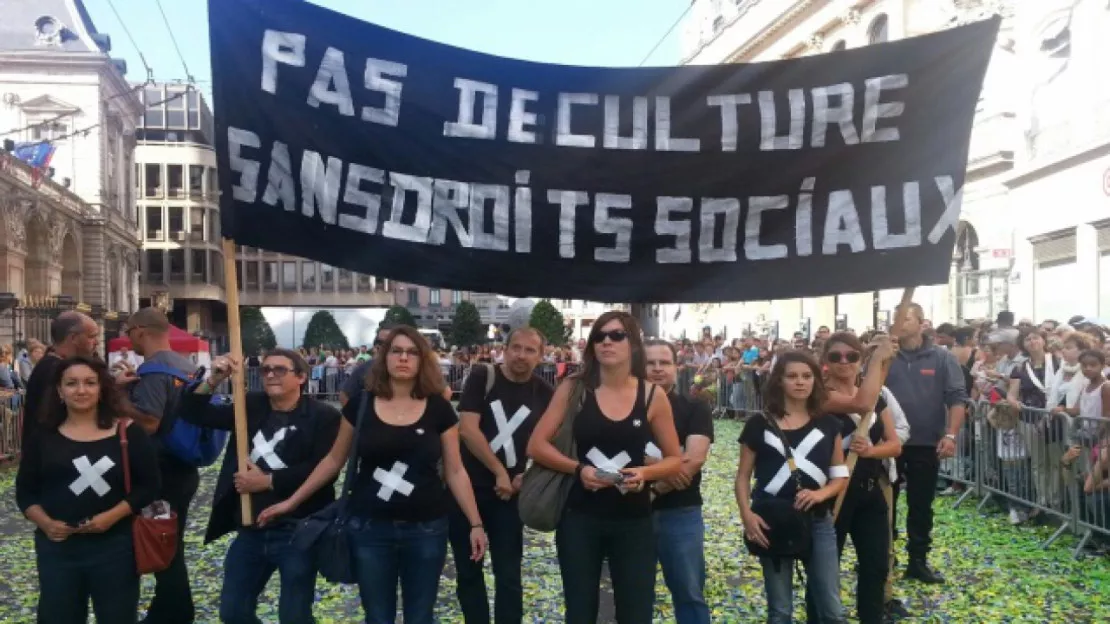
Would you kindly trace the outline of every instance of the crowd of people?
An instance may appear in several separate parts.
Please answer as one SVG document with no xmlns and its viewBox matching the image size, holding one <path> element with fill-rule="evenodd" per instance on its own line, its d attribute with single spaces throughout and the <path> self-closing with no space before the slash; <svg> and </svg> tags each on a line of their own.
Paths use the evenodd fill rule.
<svg viewBox="0 0 1110 624">
<path fill-rule="evenodd" d="M 597 621 L 602 570 L 608 567 L 619 624 L 652 622 L 658 564 L 680 624 L 709 622 L 700 473 L 715 438 L 710 405 L 678 382 L 681 367 L 756 378 L 762 409 L 749 416 L 742 433 L 734 488 L 745 542 L 762 564 L 769 622 L 792 622 L 793 561 L 805 565 L 806 608 L 811 622 L 847 621 L 837 574 L 849 540 L 857 555 L 855 609 L 864 624 L 898 620 L 909 613 L 893 596 L 897 498 L 906 492 L 905 578 L 939 585 L 945 577 L 928 562 L 940 465 L 964 454 L 969 407 L 975 399 L 995 404 L 997 421 L 1012 413 L 1019 435 L 1047 435 L 1053 451 L 1014 456 L 1014 437 L 983 440 L 1005 465 L 1023 462 L 1032 467 L 1030 484 L 1045 508 L 1062 503 L 1058 466 L 1079 459 L 1077 448 L 1094 448 L 1086 479 L 1087 505 L 1110 501 L 1105 330 L 1089 319 L 1035 327 L 1004 314 L 988 327 L 930 327 L 919 306 L 911 305 L 895 335 L 819 329 L 812 344 L 716 339 L 677 343 L 644 338 L 635 317 L 617 310 L 601 315 L 585 341 L 553 351 L 533 328 L 517 328 L 501 346 L 478 352 L 454 408 L 440 353 L 413 327 L 381 326 L 374 344 L 359 351 L 338 395 L 341 410 L 306 393 L 321 355 L 277 348 L 250 362 L 217 357 L 207 378 L 196 375 L 191 360 L 171 351 L 167 318 L 153 307 L 134 313 L 125 330 L 143 367 L 122 361 L 110 369 L 94 352 L 100 330 L 88 316 L 68 311 L 53 321 L 51 346 L 26 378 L 22 457 L 16 481 L 17 506 L 35 526 L 40 623 L 85 623 L 90 601 L 98 623 L 135 622 L 141 609 L 132 522 L 156 509 L 170 509 L 177 525 L 175 553 L 155 574 L 156 586 L 144 623 L 189 623 L 195 615 L 183 542 L 187 517 L 204 462 L 173 444 L 183 428 L 230 432 L 229 448 L 246 447 L 250 461 L 241 467 L 235 453 L 225 453 L 209 512 L 205 541 L 234 533 L 225 558 L 219 612 L 224 623 L 257 623 L 258 596 L 275 571 L 280 577 L 279 619 L 284 624 L 311 622 L 320 558 L 302 532 L 307 520 L 331 513 L 346 519 L 353 575 L 368 623 L 393 622 L 399 605 L 406 623 L 431 623 L 448 548 L 456 561 L 457 597 L 467 623 L 522 621 L 525 611 L 521 578 L 524 544 L 521 495 L 534 469 L 562 476 L 555 542 L 569 624 Z M 212 396 L 226 378 L 254 364 L 263 383 L 246 395 L 247 441 L 238 440 L 233 406 Z M 565 352 L 577 366 L 554 386 L 536 371 Z M 1093 447 L 1054 431 L 1086 431 L 1077 421 L 1095 423 Z M 495 582 L 492 614 L 483 569 L 488 553 Z M 239 502 L 244 495 L 251 500 L 251 523 L 242 526 Z M 337 492 L 334 484 L 346 463 L 349 481 Z M 1010 469 L 1001 479 L 1010 488 L 1017 475 Z"/>
</svg>

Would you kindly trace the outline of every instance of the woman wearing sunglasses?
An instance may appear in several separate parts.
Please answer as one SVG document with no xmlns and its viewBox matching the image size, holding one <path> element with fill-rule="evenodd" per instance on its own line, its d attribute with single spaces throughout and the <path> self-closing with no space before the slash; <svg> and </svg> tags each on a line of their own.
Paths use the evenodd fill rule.
<svg viewBox="0 0 1110 624">
<path fill-rule="evenodd" d="M 838 552 L 842 553 L 847 539 L 850 535 L 857 554 L 857 611 L 861 624 L 880 624 L 884 615 L 884 593 L 890 568 L 889 559 L 891 554 L 890 509 L 893 459 L 901 454 L 901 445 L 891 405 L 896 403 L 892 395 L 879 385 L 879 396 L 869 407 L 850 411 L 827 410 L 839 422 L 845 454 L 851 451 L 857 454 L 857 462 L 851 475 L 839 515 L 835 520 Z M 826 369 L 825 383 L 829 396 L 825 406 L 858 405 L 853 399 L 862 395 L 867 400 L 874 386 L 868 387 L 867 394 L 858 385 L 864 348 L 858 337 L 846 332 L 837 332 L 830 336 L 824 345 L 823 358 Z M 872 355 L 865 384 L 880 384 L 882 364 L 894 354 L 888 340 L 877 345 Z M 866 435 L 856 435 L 863 419 L 873 410 L 876 416 Z M 812 601 L 807 601 L 812 614 Z"/>
<path fill-rule="evenodd" d="M 581 371 L 560 385 L 533 433 L 528 446 L 529 455 L 548 468 L 577 476 L 555 536 L 565 599 L 566 624 L 593 624 L 598 618 L 600 581 L 603 563 L 608 562 L 618 624 L 647 624 L 652 623 L 656 572 L 651 497 L 644 483 L 676 476 L 681 468 L 681 453 L 671 407 L 664 391 L 644 381 L 646 374 L 644 347 L 638 322 L 626 312 L 609 311 L 595 321 L 583 357 Z M 583 384 L 582 402 L 575 415 L 572 430 L 577 452 L 575 457 L 566 457 L 550 443 L 563 423 L 575 384 Z M 654 440 L 664 458 L 651 466 L 644 465 L 648 442 Z"/>
<path fill-rule="evenodd" d="M 456 411 L 443 395 L 445 385 L 439 363 L 426 339 L 415 329 L 402 325 L 390 331 L 383 344 L 384 357 L 375 358 L 364 381 L 365 391 L 344 406 L 335 444 L 302 484 L 289 498 L 263 511 L 258 520 L 262 527 L 293 511 L 336 477 L 352 452 L 357 454 L 358 464 L 349 499 L 350 526 L 353 530 L 354 569 L 367 624 L 392 624 L 396 618 L 398 585 L 401 591 L 404 624 L 432 624 L 440 580 L 447 555 L 449 499 L 452 495 L 470 524 L 471 560 L 481 561 L 488 543 L 468 476 L 461 459 Z M 354 434 L 360 418 L 364 419 L 357 441 Z M 360 406 L 365 402 L 366 410 L 360 415 Z"/>
</svg>

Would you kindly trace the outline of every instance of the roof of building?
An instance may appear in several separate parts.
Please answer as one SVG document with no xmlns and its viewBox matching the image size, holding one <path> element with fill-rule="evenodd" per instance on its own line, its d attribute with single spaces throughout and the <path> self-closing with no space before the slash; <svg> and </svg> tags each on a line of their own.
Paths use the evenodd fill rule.
<svg viewBox="0 0 1110 624">
<path fill-rule="evenodd" d="M 108 53 L 111 48 L 110 39 L 97 31 L 82 0 L 0 0 L 0 14 L 3 18 L 0 22 L 0 52 L 44 51 Z"/>
</svg>

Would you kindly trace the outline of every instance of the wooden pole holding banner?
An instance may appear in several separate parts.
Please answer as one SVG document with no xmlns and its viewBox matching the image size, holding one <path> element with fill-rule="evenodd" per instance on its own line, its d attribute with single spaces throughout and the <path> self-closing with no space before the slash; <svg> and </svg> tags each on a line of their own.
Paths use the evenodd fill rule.
<svg viewBox="0 0 1110 624">
<path fill-rule="evenodd" d="M 909 311 L 909 307 L 913 300 L 915 288 L 911 287 L 904 289 L 894 321 L 889 332 L 890 340 L 896 341 L 898 335 Z M 872 409 L 862 418 L 856 430 L 856 435 L 867 435 L 873 425 L 875 418 L 882 417 Z M 833 513 L 834 524 L 838 516 L 849 487 L 845 487 L 839 494 L 835 502 Z M 858 453 L 850 451 L 846 462 L 849 473 L 849 483 L 858 459 Z M 883 364 L 880 386 L 884 385 L 889 369 L 889 361 Z"/>
<path fill-rule="evenodd" d="M 223 248 L 227 313 L 230 343 L 230 355 L 242 364 L 244 359 L 239 306 L 238 276 L 236 269 L 236 254 L 234 241 L 225 237 L 222 242 Z M 237 456 L 239 471 L 246 471 L 248 462 L 248 436 L 245 392 L 245 369 L 241 366 L 231 379 Z M 253 525 L 253 518 L 250 494 L 241 494 L 241 522 L 243 526 Z"/>
</svg>

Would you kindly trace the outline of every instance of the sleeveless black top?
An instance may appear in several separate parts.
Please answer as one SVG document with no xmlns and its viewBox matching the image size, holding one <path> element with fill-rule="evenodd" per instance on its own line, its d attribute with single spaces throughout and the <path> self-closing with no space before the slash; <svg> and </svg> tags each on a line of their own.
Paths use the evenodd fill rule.
<svg viewBox="0 0 1110 624">
<path fill-rule="evenodd" d="M 857 482 L 878 477 L 884 473 L 883 460 L 879 459 L 859 457 L 852 473 L 851 482 Z M 881 394 L 874 409 L 875 417 L 868 437 L 874 446 L 883 442 L 885 426 L 880 415 L 888 407 L 884 398 Z M 829 414 L 838 420 L 840 427 L 845 458 L 847 458 L 851 441 L 851 436 L 855 434 L 858 426 L 848 414 L 841 413 Z"/>
<path fill-rule="evenodd" d="M 635 402 L 630 413 L 620 420 L 613 420 L 602 413 L 594 391 L 588 390 L 585 395 L 583 405 L 574 422 L 573 433 L 577 449 L 577 460 L 584 465 L 617 473 L 620 469 L 644 466 L 646 445 L 651 439 L 651 430 L 647 415 L 648 411 L 645 399 L 645 382 L 640 379 Z M 585 489 L 580 479 L 576 479 L 569 495 L 567 506 L 575 511 L 608 518 L 621 517 L 625 518 L 650 516 L 652 510 L 649 488 L 622 494 L 618 487 L 608 487 L 595 492 Z"/>
</svg>

